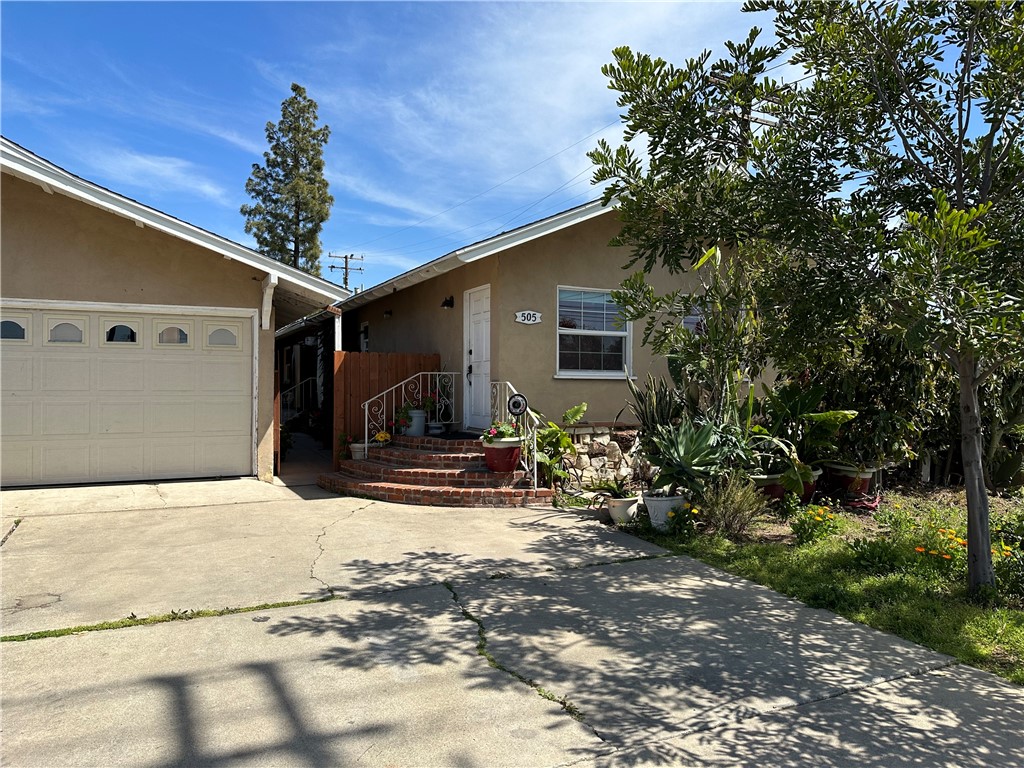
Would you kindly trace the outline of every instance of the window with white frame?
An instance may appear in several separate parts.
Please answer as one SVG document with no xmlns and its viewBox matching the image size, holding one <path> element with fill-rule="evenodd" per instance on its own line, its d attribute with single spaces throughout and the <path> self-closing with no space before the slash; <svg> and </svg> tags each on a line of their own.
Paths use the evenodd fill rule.
<svg viewBox="0 0 1024 768">
<path fill-rule="evenodd" d="M 618 305 L 613 301 L 610 291 L 564 287 L 558 287 L 558 375 L 622 377 L 624 368 L 629 368 L 630 326 L 622 318 Z"/>
</svg>

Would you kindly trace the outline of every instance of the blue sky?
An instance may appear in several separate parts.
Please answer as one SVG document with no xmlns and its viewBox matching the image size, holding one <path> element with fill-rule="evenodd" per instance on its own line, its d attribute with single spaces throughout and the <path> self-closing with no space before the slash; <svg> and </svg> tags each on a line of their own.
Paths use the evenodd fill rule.
<svg viewBox="0 0 1024 768">
<path fill-rule="evenodd" d="M 326 252 L 364 254 L 365 273 L 352 275 L 352 284 L 370 286 L 449 251 L 595 198 L 587 153 L 602 136 L 615 143 L 621 135 L 615 98 L 600 70 L 618 44 L 680 62 L 707 47 L 719 53 L 723 40 L 742 37 L 752 25 L 771 28 L 764 14 L 741 14 L 739 2 L 579 3 L 204 3 L 2 3 L 0 128 L 5 136 L 69 171 L 194 224 L 252 247 L 238 207 L 248 201 L 243 185 L 266 147 L 264 125 L 278 119 L 291 82 L 299 82 L 319 104 L 321 120 L 333 130 L 324 158 L 335 206 L 321 238 Z M 324 277 L 341 283 L 340 272 L 325 269 L 341 260 L 323 258 Z"/>
</svg>

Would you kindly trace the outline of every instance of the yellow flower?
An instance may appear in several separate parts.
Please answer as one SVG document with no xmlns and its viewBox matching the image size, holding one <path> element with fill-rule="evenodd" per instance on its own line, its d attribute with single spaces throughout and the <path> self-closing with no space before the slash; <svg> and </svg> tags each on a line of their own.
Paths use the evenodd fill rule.
<svg viewBox="0 0 1024 768">
<path fill-rule="evenodd" d="M 698 512 L 700 512 L 699 508 L 695 507 L 693 507 L 691 513 L 695 515 L 700 513 Z"/>
<path fill-rule="evenodd" d="M 834 514 L 829 514 L 826 516 L 830 519 L 834 519 Z"/>
<path fill-rule="evenodd" d="M 670 518 L 674 517 L 674 511 L 670 510 L 667 514 L 668 517 Z"/>
<path fill-rule="evenodd" d="M 820 522 L 824 520 L 823 519 L 821 516 L 815 516 L 815 520 Z"/>
<path fill-rule="evenodd" d="M 685 510 L 690 508 L 691 506 L 689 502 L 684 502 L 682 506 L 683 509 Z"/>
<path fill-rule="evenodd" d="M 935 550 L 929 550 L 929 554 L 932 555 L 936 555 L 939 553 Z"/>
</svg>

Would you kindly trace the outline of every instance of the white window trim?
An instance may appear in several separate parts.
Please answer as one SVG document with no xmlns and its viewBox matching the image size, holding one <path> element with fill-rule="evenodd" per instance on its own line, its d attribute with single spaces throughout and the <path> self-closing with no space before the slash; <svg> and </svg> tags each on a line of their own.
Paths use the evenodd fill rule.
<svg viewBox="0 0 1024 768">
<path fill-rule="evenodd" d="M 241 351 L 241 323 L 204 321 L 202 333 L 203 337 L 202 341 L 203 345 L 203 349 L 217 351 Z M 235 343 L 230 345 L 224 344 L 211 344 L 209 340 L 212 333 L 221 329 L 226 330 L 233 334 L 235 338 Z"/>
<path fill-rule="evenodd" d="M 138 348 L 144 346 L 143 339 L 143 331 L 144 323 L 141 317 L 122 318 L 106 317 L 100 317 L 100 334 L 99 343 L 101 347 L 114 348 Z M 136 342 L 111 342 L 106 340 L 107 335 L 111 328 L 116 325 L 126 325 L 136 332 Z"/>
<path fill-rule="evenodd" d="M 566 330 L 566 334 L 599 336 L 622 335 L 624 339 L 623 359 L 627 371 L 587 371 L 565 370 L 560 369 L 559 350 L 559 339 L 562 334 L 562 329 L 558 326 L 559 312 L 559 291 L 564 290 L 586 291 L 596 293 L 611 293 L 615 288 L 600 288 L 564 285 L 557 285 L 555 300 L 555 328 L 556 332 L 555 355 L 555 373 L 552 378 L 559 379 L 612 380 L 622 381 L 635 378 L 633 368 L 633 344 L 632 321 L 627 321 L 622 331 L 600 331 Z"/>
<path fill-rule="evenodd" d="M 184 350 L 192 350 L 195 345 L 195 328 L 192 319 L 176 318 L 153 318 L 152 349 L 169 350 L 177 349 Z M 175 327 L 187 333 L 187 343 L 165 343 L 160 341 L 160 334 L 169 327 Z"/>
<path fill-rule="evenodd" d="M 43 313 L 43 344 L 48 347 L 66 348 L 85 347 L 90 346 L 90 340 L 89 317 L 66 314 L 57 314 Z M 82 331 L 82 340 L 77 342 L 65 341 L 51 341 L 50 336 L 53 329 L 64 322 L 75 326 Z"/>
<path fill-rule="evenodd" d="M 17 323 L 25 330 L 25 339 L 4 339 L 0 340 L 3 345 L 31 345 L 33 340 L 33 330 L 32 315 L 29 313 L 14 313 L 4 312 L 0 318 L 3 321 L 9 320 Z"/>
</svg>

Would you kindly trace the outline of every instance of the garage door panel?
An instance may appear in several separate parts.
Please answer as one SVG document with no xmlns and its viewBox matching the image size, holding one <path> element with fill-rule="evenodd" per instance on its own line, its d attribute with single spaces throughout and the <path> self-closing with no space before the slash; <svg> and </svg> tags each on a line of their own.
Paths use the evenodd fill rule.
<svg viewBox="0 0 1024 768">
<path fill-rule="evenodd" d="M 149 372 L 149 390 L 156 392 L 163 392 L 172 391 L 191 392 L 196 389 L 196 363 L 190 359 L 168 361 L 155 360 L 150 363 Z M 177 351 L 179 355 L 184 351 Z"/>
<path fill-rule="evenodd" d="M 96 431 L 99 435 L 114 434 L 143 434 L 145 430 L 145 402 L 141 400 L 100 401 L 95 405 L 96 419 Z"/>
<path fill-rule="evenodd" d="M 89 435 L 91 431 L 91 420 L 90 416 L 91 404 L 89 400 L 62 400 L 56 401 L 44 401 L 40 403 L 41 435 L 53 437 L 66 435 L 73 436 Z"/>
<path fill-rule="evenodd" d="M 90 457 L 92 444 L 88 441 L 72 441 L 68 440 L 57 443 L 44 443 L 39 446 L 39 479 L 44 482 L 78 482 L 85 481 L 92 477 Z"/>
<path fill-rule="evenodd" d="M 163 400 L 148 402 L 146 412 L 146 432 L 152 434 L 190 433 L 196 431 L 195 402 L 191 400 L 184 400 L 172 401 Z"/>
<path fill-rule="evenodd" d="M 125 479 L 142 479 L 146 477 L 146 461 L 145 452 L 140 450 L 137 441 L 113 440 L 103 440 L 93 445 L 93 464 L 97 475 L 105 477 L 119 477 Z"/>
<path fill-rule="evenodd" d="M 196 446 L 195 441 L 187 440 L 167 441 L 155 440 L 151 442 L 151 464 L 150 471 L 153 477 L 180 477 L 196 475 Z"/>
<path fill-rule="evenodd" d="M 235 346 L 224 344 L 225 339 L 198 336 L 187 345 L 154 342 L 155 319 L 113 309 L 74 314 L 83 329 L 82 343 L 71 346 L 49 343 L 45 333 L 31 333 L 26 340 L 0 344 L 0 384 L 4 401 L 0 417 L 0 477 L 4 485 L 46 484 L 243 475 L 253 474 L 253 338 L 251 317 L 160 314 L 159 321 L 195 331 L 228 327 L 238 334 Z M 105 340 L 106 329 L 121 322 L 138 330 L 138 343 L 116 344 Z M 28 327 L 41 327 L 45 309 L 23 310 Z"/>
<path fill-rule="evenodd" d="M 32 400 L 8 398 L 3 403 L 0 413 L 0 437 L 4 438 L 19 437 L 31 437 L 33 433 L 33 422 L 34 404 Z"/>
<path fill-rule="evenodd" d="M 201 391 L 206 392 L 221 392 L 246 393 L 250 386 L 250 375 L 243 361 L 236 358 L 222 361 L 204 360 L 201 369 Z"/>
<path fill-rule="evenodd" d="M 241 472 L 240 468 L 248 466 L 249 462 L 249 448 L 244 440 L 236 438 L 209 438 L 199 441 L 199 447 L 201 452 L 199 459 L 204 466 L 216 468 L 215 475 L 236 475 Z"/>
<path fill-rule="evenodd" d="M 32 391 L 34 387 L 33 382 L 33 362 L 31 357 L 16 357 L 12 355 L 9 359 L 5 356 L 2 367 L 0 367 L 0 385 L 4 393 L 13 392 Z"/>
<path fill-rule="evenodd" d="M 199 431 L 204 434 L 215 433 L 225 433 L 238 434 L 242 431 L 239 425 L 244 425 L 251 407 L 247 401 L 229 400 L 204 400 L 197 404 Z"/>
<path fill-rule="evenodd" d="M 27 484 L 33 482 L 33 468 L 35 463 L 33 457 L 33 445 L 29 443 L 17 443 L 5 439 L 0 445 L 0 469 L 4 484 Z"/>
<path fill-rule="evenodd" d="M 145 359 L 99 358 L 96 365 L 96 388 L 100 391 L 136 391 L 140 392 L 145 390 L 145 367 L 146 363 Z M 135 350 L 128 350 L 129 353 Z"/>
<path fill-rule="evenodd" d="M 89 391 L 92 385 L 90 376 L 92 360 L 88 357 L 62 357 L 42 358 L 40 369 L 40 381 L 42 391 L 47 392 L 70 391 Z"/>
</svg>

